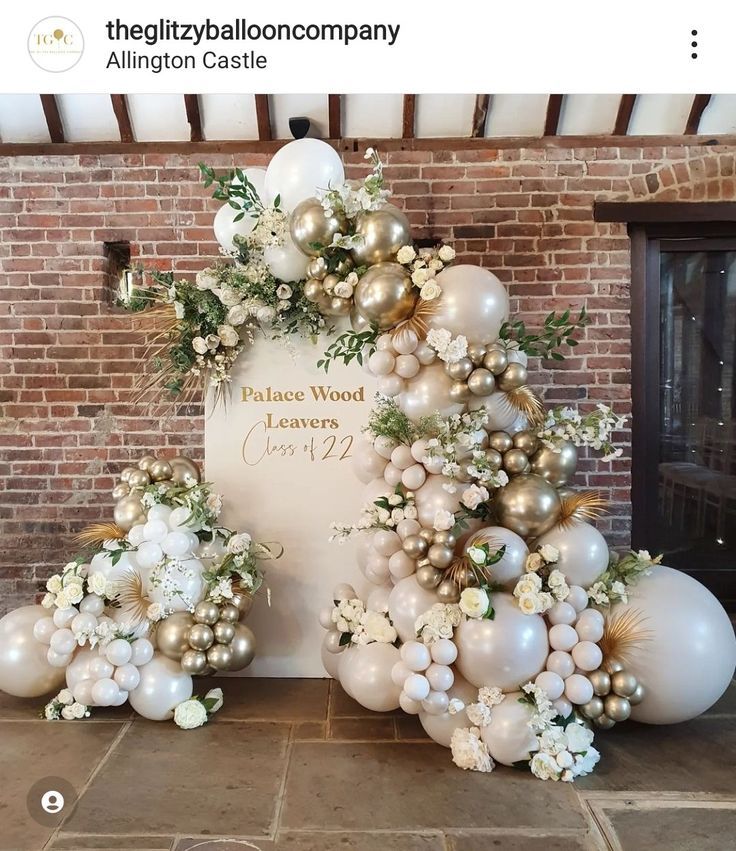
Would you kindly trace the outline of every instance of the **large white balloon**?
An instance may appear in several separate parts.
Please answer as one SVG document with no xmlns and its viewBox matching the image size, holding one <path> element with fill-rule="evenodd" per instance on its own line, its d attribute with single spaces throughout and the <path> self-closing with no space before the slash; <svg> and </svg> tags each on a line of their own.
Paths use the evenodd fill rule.
<svg viewBox="0 0 736 851">
<path fill-rule="evenodd" d="M 341 653 L 334 653 L 329 650 L 327 646 L 327 638 L 330 633 L 328 631 L 323 639 L 321 647 L 321 659 L 324 667 L 327 672 L 332 678 L 337 679 L 340 659 L 345 650 L 341 651 Z"/>
<path fill-rule="evenodd" d="M 204 598 L 206 588 L 203 576 L 204 567 L 200 559 L 193 558 L 184 560 L 166 560 L 150 572 L 148 583 L 148 596 L 153 602 L 158 603 L 168 610 L 175 611 L 185 611 L 190 610 Z"/>
<path fill-rule="evenodd" d="M 281 209 L 291 211 L 302 201 L 315 195 L 318 189 L 324 190 L 335 187 L 344 182 L 345 176 L 341 158 L 331 146 L 320 140 L 312 138 L 304 138 L 290 142 L 279 150 L 273 157 L 266 171 L 264 190 L 267 203 L 272 203 L 279 195 Z"/>
<path fill-rule="evenodd" d="M 438 602 L 435 591 L 423 589 L 417 582 L 416 577 L 413 575 L 399 581 L 390 593 L 388 601 L 389 611 L 389 616 L 401 640 L 405 642 L 416 638 L 416 619 Z"/>
<path fill-rule="evenodd" d="M 449 391 L 454 381 L 445 372 L 443 363 L 438 361 L 422 368 L 416 376 L 406 381 L 406 390 L 396 397 L 396 401 L 401 410 L 413 421 L 417 421 L 423 417 L 438 413 L 443 417 L 462 412 L 464 408 L 463 404 L 452 402 L 449 397 Z"/>
<path fill-rule="evenodd" d="M 522 613 L 513 597 L 506 593 L 494 593 L 491 600 L 496 614 L 494 619 L 468 619 L 462 622 L 456 631 L 454 639 L 458 649 L 457 667 L 467 680 L 477 686 L 496 686 L 507 692 L 514 691 L 527 682 L 534 679 L 544 668 L 548 652 L 547 628 L 544 619 L 539 615 L 527 615 Z"/>
<path fill-rule="evenodd" d="M 539 545 L 550 544 L 559 550 L 559 558 L 555 567 L 565 574 L 569 583 L 587 588 L 591 586 L 602 572 L 607 569 L 609 561 L 609 549 L 604 537 L 594 526 L 581 520 L 571 519 L 564 524 L 556 526 L 538 538 L 534 544 Z"/>
<path fill-rule="evenodd" d="M 525 568 L 525 562 L 529 552 L 527 545 L 521 537 L 513 531 L 500 526 L 483 527 L 469 537 L 465 549 L 469 548 L 476 539 L 486 538 L 491 542 L 493 552 L 505 545 L 504 554 L 500 560 L 486 569 L 492 584 L 501 586 L 506 590 L 512 591 Z"/>
<path fill-rule="evenodd" d="M 137 687 L 129 692 L 129 701 L 133 709 L 142 716 L 150 720 L 168 720 L 173 717 L 174 710 L 178 704 L 190 698 L 193 690 L 192 677 L 182 671 L 180 664 L 156 652 L 152 660 L 139 669 L 140 681 Z"/>
<path fill-rule="evenodd" d="M 285 234 L 283 244 L 266 248 L 263 254 L 264 260 L 274 278 L 281 281 L 289 283 L 300 281 L 306 278 L 306 268 L 311 258 L 301 252 L 293 242 L 288 230 Z"/>
<path fill-rule="evenodd" d="M 112 560 L 112 554 L 108 551 L 104 550 L 94 556 L 90 562 L 89 573 L 91 575 L 98 573 L 103 574 L 108 582 L 113 582 L 119 580 L 129 572 L 138 570 L 137 562 L 134 557 L 134 553 L 123 552 L 114 564 Z"/>
<path fill-rule="evenodd" d="M 438 510 L 446 510 L 453 514 L 460 509 L 463 486 L 455 483 L 455 493 L 448 491 L 445 486 L 452 486 L 453 482 L 447 477 L 440 475 L 429 475 L 422 486 L 415 493 L 415 506 L 417 510 L 419 522 L 425 527 L 432 528 L 435 520 L 435 515 Z"/>
<path fill-rule="evenodd" d="M 509 317 L 509 299 L 505 287 L 493 273 L 479 266 L 461 264 L 446 268 L 435 277 L 442 291 L 438 310 L 427 318 L 429 328 L 449 330 L 453 336 L 464 335 L 470 343 L 488 344 L 497 340 L 502 323 Z"/>
<path fill-rule="evenodd" d="M 417 715 L 426 733 L 437 743 L 444 747 L 450 747 L 452 735 L 455 729 L 467 727 L 471 725 L 464 708 L 454 714 L 447 712 L 437 715 L 432 715 L 422 708 Z M 447 692 L 447 698 L 460 700 L 466 706 L 477 701 L 478 689 L 462 677 L 458 672 L 454 671 L 454 683 Z"/>
<path fill-rule="evenodd" d="M 39 697 L 59 688 L 64 681 L 64 669 L 51 666 L 46 658 L 49 648 L 34 637 L 34 626 L 40 620 L 48 617 L 48 611 L 41 606 L 32 605 L 16 609 L 6 614 L 0 621 L 0 690 L 16 697 L 27 698 Z"/>
<path fill-rule="evenodd" d="M 510 402 L 507 394 L 502 391 L 496 391 L 489 396 L 483 397 L 474 397 L 469 400 L 468 405 L 469 410 L 485 409 L 488 415 L 488 422 L 486 427 L 489 432 L 499 430 L 514 433 L 526 427 L 526 420 L 521 414 L 521 422 L 519 412 Z"/>
<path fill-rule="evenodd" d="M 338 674 L 341 685 L 350 696 L 363 706 L 373 711 L 382 712 L 396 710 L 399 706 L 400 686 L 395 685 L 391 678 L 391 670 L 400 659 L 399 650 L 391 644 L 376 642 L 364 646 L 350 648 L 339 654 Z"/>
<path fill-rule="evenodd" d="M 700 583 L 683 572 L 659 565 L 629 590 L 629 602 L 616 604 L 607 615 L 608 621 L 629 612 L 639 620 L 642 637 L 625 656 L 625 670 L 635 675 L 646 691 L 641 704 L 632 707 L 631 718 L 641 722 L 655 724 L 677 723 L 691 719 L 703 713 L 721 697 L 733 677 L 736 664 L 736 639 L 729 617 L 715 596 Z"/>
<path fill-rule="evenodd" d="M 481 737 L 487 746 L 491 756 L 496 762 L 510 766 L 517 762 L 529 759 L 532 752 L 538 750 L 537 738 L 529 726 L 531 707 L 527 704 L 518 702 L 523 693 L 518 691 L 506 695 L 505 699 L 491 710 L 491 723 L 481 728 Z"/>
</svg>

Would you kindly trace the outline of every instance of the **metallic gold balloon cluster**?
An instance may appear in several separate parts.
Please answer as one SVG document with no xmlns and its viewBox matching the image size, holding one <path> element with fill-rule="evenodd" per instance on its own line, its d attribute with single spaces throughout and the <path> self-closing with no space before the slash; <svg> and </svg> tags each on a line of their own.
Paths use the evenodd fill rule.
<svg viewBox="0 0 736 851">
<path fill-rule="evenodd" d="M 232 599 L 222 605 L 211 601 L 202 601 L 195 606 L 193 613 L 179 612 L 171 614 L 157 625 L 156 638 L 158 649 L 169 658 L 180 663 L 183 671 L 191 675 L 207 675 L 217 671 L 236 671 L 247 667 L 254 658 L 256 646 L 254 633 L 239 621 L 251 610 L 252 598 L 247 594 L 236 590 Z"/>
<path fill-rule="evenodd" d="M 631 707 L 640 704 L 645 696 L 644 688 L 633 674 L 625 670 L 623 663 L 610 657 L 601 668 L 588 674 L 594 690 L 594 696 L 590 701 L 580 707 L 581 714 L 601 729 L 610 729 L 617 723 L 627 720 L 631 713 Z"/>
<path fill-rule="evenodd" d="M 444 603 L 456 603 L 460 596 L 460 589 L 457 580 L 448 575 L 448 570 L 455 561 L 455 549 L 458 539 L 449 531 L 438 531 L 423 527 L 417 534 L 407 537 L 402 544 L 403 552 L 411 558 L 415 559 L 417 564 L 416 575 L 416 582 L 425 590 L 436 590 L 438 601 Z"/>
<path fill-rule="evenodd" d="M 191 459 L 185 456 L 178 456 L 168 460 L 150 455 L 146 455 L 141 458 L 136 467 L 130 466 L 124 468 L 120 474 L 120 480 L 112 490 L 112 497 L 117 500 L 114 510 L 114 521 L 121 530 L 127 532 L 135 525 L 146 523 L 146 511 L 141 499 L 143 492 L 150 484 L 155 483 L 160 487 L 170 489 L 176 486 L 201 482 L 201 475 L 198 465 Z"/>
<path fill-rule="evenodd" d="M 467 356 L 453 363 L 446 363 L 445 371 L 454 382 L 449 392 L 452 402 L 464 403 L 475 397 L 489 396 L 498 389 L 507 392 L 526 385 L 528 376 L 527 369 L 523 364 L 513 361 L 509 361 L 506 349 L 502 344 L 495 343 L 485 346 L 471 343 L 468 347 Z"/>
</svg>

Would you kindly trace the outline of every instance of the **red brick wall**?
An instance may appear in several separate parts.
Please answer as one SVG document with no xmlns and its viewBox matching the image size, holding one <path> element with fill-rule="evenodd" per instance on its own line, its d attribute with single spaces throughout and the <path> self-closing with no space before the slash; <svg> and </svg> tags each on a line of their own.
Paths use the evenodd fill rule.
<svg viewBox="0 0 736 851">
<path fill-rule="evenodd" d="M 217 206 L 198 182 L 197 156 L 133 155 L 0 159 L 0 401 L 4 407 L 0 421 L 0 536 L 0 609 L 30 597 L 46 574 L 73 552 L 70 535 L 87 522 L 111 519 L 113 474 L 148 449 L 202 455 L 203 419 L 198 405 L 164 415 L 130 406 L 130 392 L 143 348 L 128 316 L 112 306 L 104 272 L 103 241 L 130 240 L 133 252 L 143 263 L 187 274 L 206 265 L 217 252 L 210 225 Z M 586 304 L 593 320 L 574 356 L 560 365 L 542 364 L 533 376 L 548 402 L 613 402 L 619 411 L 630 410 L 629 245 L 624 225 L 593 222 L 593 200 L 693 200 L 734 198 L 734 155 L 723 148 L 559 148 L 414 151 L 388 153 L 386 176 L 421 237 L 444 239 L 454 244 L 461 258 L 490 267 L 510 288 L 514 303 L 532 326 L 548 311 Z M 584 459 L 577 482 L 608 490 L 612 513 L 600 523 L 614 544 L 626 544 L 629 528 L 629 434 L 623 459 L 612 465 Z M 268 157 L 251 155 L 237 159 L 240 165 L 266 165 Z M 230 156 L 208 157 L 214 167 L 231 166 Z M 352 171 L 361 171 L 362 157 L 354 154 Z"/>
</svg>

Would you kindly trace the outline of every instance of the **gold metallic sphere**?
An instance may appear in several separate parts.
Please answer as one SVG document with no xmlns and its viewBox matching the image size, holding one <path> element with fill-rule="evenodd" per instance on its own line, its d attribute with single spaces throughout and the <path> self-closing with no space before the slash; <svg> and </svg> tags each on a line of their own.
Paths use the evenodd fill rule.
<svg viewBox="0 0 736 851">
<path fill-rule="evenodd" d="M 411 244 L 411 228 L 408 219 L 404 213 L 390 203 L 377 210 L 359 213 L 355 220 L 355 235 L 361 238 L 358 245 L 350 251 L 354 260 L 358 265 L 370 265 L 392 260 L 403 246 Z"/>
<path fill-rule="evenodd" d="M 604 712 L 604 704 L 602 699 L 595 695 L 590 701 L 580 707 L 580 711 L 583 716 L 589 720 L 593 720 L 601 716 Z"/>
<path fill-rule="evenodd" d="M 144 488 L 150 484 L 151 480 L 148 472 L 138 469 L 140 470 L 135 470 L 129 475 L 127 483 L 131 489 L 138 488 Z"/>
<path fill-rule="evenodd" d="M 631 711 L 631 706 L 628 699 L 614 694 L 610 694 L 604 699 L 605 715 L 615 722 L 621 722 L 626 720 L 630 717 Z"/>
<path fill-rule="evenodd" d="M 342 280 L 353 270 L 355 265 L 350 256 L 342 256 L 335 265 L 334 270 L 335 274 Z"/>
<path fill-rule="evenodd" d="M 449 530 L 442 530 L 440 531 L 435 531 L 432 540 L 434 544 L 438 544 L 453 548 L 457 545 L 457 537 Z"/>
<path fill-rule="evenodd" d="M 475 569 L 474 571 L 470 566 L 465 565 L 460 568 L 460 570 L 453 576 L 460 588 L 473 587 L 477 586 L 479 584 Z"/>
<path fill-rule="evenodd" d="M 466 403 L 473 395 L 466 381 L 457 380 L 450 387 L 448 394 L 450 401 L 457 403 Z"/>
<path fill-rule="evenodd" d="M 191 649 L 189 649 L 181 656 L 181 667 L 184 672 L 194 676 L 199 675 L 203 675 L 206 671 L 208 667 L 206 654 L 204 652 Z"/>
<path fill-rule="evenodd" d="M 486 460 L 490 468 L 498 472 L 503 462 L 503 457 L 500 452 L 493 448 L 485 449 L 485 454 Z"/>
<path fill-rule="evenodd" d="M 152 454 L 147 454 L 142 457 L 138 462 L 137 466 L 139 470 L 149 472 L 150 465 L 154 463 L 157 459 Z"/>
<path fill-rule="evenodd" d="M 413 284 L 405 268 L 397 263 L 382 262 L 371 266 L 359 280 L 354 292 L 355 305 L 362 316 L 382 331 L 391 328 L 412 315 L 418 296 L 418 290 Z"/>
<path fill-rule="evenodd" d="M 460 590 L 457 584 L 451 579 L 443 579 L 439 584 L 437 588 L 438 602 L 449 604 L 456 603 L 460 600 Z"/>
<path fill-rule="evenodd" d="M 137 522 L 140 517 L 145 515 L 144 507 L 138 496 L 131 494 L 120 499 L 115 506 L 113 514 L 115 523 L 125 532 L 129 531 Z"/>
<path fill-rule="evenodd" d="M 156 644 L 159 651 L 166 657 L 175 661 L 181 660 L 185 652 L 189 649 L 188 634 L 194 623 L 192 616 L 189 612 L 175 612 L 158 622 L 156 629 Z"/>
<path fill-rule="evenodd" d="M 500 375 L 506 368 L 508 365 L 508 359 L 505 351 L 492 349 L 487 352 L 483 359 L 483 366 L 490 371 L 496 376 Z"/>
<path fill-rule="evenodd" d="M 402 546 L 403 552 L 412 559 L 417 559 L 426 555 L 429 548 L 429 544 L 421 535 L 411 535 L 404 539 Z"/>
<path fill-rule="evenodd" d="M 320 254 L 321 248 L 315 248 L 313 244 L 318 244 L 323 247 L 330 245 L 334 234 L 339 233 L 345 234 L 347 229 L 347 221 L 343 213 L 335 213 L 328 217 L 319 200 L 312 196 L 299 203 L 292 211 L 289 224 L 291 236 L 294 243 L 301 252 L 307 255 L 316 257 Z"/>
<path fill-rule="evenodd" d="M 310 278 L 304 285 L 304 297 L 310 302 L 317 303 L 324 293 L 322 281 L 315 278 Z"/>
<path fill-rule="evenodd" d="M 493 503 L 498 523 L 525 538 L 536 538 L 553 527 L 558 522 L 561 512 L 561 501 L 555 489 L 541 477 L 530 474 L 515 475 L 507 485 L 496 492 Z"/>
<path fill-rule="evenodd" d="M 506 431 L 494 431 L 489 434 L 489 446 L 493 449 L 502 454 L 513 448 L 513 439 Z"/>
<path fill-rule="evenodd" d="M 213 645 L 214 641 L 214 636 L 212 628 L 205 624 L 196 623 L 189 629 L 188 639 L 189 645 L 193 650 L 205 651 Z"/>
<path fill-rule="evenodd" d="M 611 686 L 611 678 L 608 672 L 599 669 L 592 672 L 587 675 L 593 687 L 595 695 L 601 697 L 605 696 L 610 692 Z"/>
<path fill-rule="evenodd" d="M 333 296 L 329 302 L 325 314 L 329 316 L 347 316 L 350 314 L 352 307 L 352 299 Z"/>
<path fill-rule="evenodd" d="M 173 470 L 169 462 L 163 459 L 157 459 L 149 465 L 148 472 L 152 481 L 157 482 L 171 479 L 173 472 Z"/>
<path fill-rule="evenodd" d="M 237 623 L 239 619 L 240 615 L 239 609 L 235 606 L 231 604 L 226 604 L 220 608 L 220 620 L 232 623 Z"/>
<path fill-rule="evenodd" d="M 228 670 L 233 658 L 233 651 L 229 645 L 221 644 L 215 644 L 206 651 L 207 663 L 217 671 Z"/>
<path fill-rule="evenodd" d="M 478 367 L 469 376 L 467 381 L 468 387 L 472 394 L 476 396 L 489 396 L 495 390 L 495 379 L 492 372 L 482 367 Z"/>
<path fill-rule="evenodd" d="M 604 714 L 597 717 L 594 721 L 595 726 L 601 729 L 608 730 L 615 726 L 616 721 Z"/>
<path fill-rule="evenodd" d="M 635 706 L 641 703 L 645 699 L 646 693 L 644 686 L 639 682 L 635 691 L 627 697 L 631 706 Z"/>
<path fill-rule="evenodd" d="M 512 448 L 503 455 L 503 466 L 505 471 L 510 475 L 517 475 L 529 472 L 530 466 L 527 455 L 520 449 Z"/>
<path fill-rule="evenodd" d="M 233 596 L 230 601 L 233 605 L 237 607 L 239 611 L 241 619 L 248 615 L 252 608 L 254 600 L 252 595 L 246 591 L 234 591 Z"/>
<path fill-rule="evenodd" d="M 212 627 L 219 619 L 219 608 L 216 603 L 209 601 L 201 601 L 195 606 L 193 615 L 195 623 L 205 624 Z"/>
<path fill-rule="evenodd" d="M 418 566 L 415 575 L 417 583 L 426 590 L 433 590 L 439 585 L 443 578 L 444 572 L 428 564 L 426 565 Z"/>
<path fill-rule="evenodd" d="M 423 528 L 416 534 L 420 537 L 427 541 L 428 545 L 432 543 L 434 539 L 435 530 L 428 528 Z"/>
<path fill-rule="evenodd" d="M 113 498 L 117 500 L 121 499 L 126 496 L 130 493 L 130 489 L 127 483 L 121 482 L 114 487 L 111 494 Z"/>
<path fill-rule="evenodd" d="M 122 469 L 120 473 L 120 478 L 121 482 L 127 483 L 131 473 L 138 469 L 137 467 L 127 466 Z"/>
<path fill-rule="evenodd" d="M 603 665 L 603 669 L 612 675 L 620 671 L 624 670 L 624 666 L 622 662 L 617 659 L 613 657 L 605 658 Z"/>
<path fill-rule="evenodd" d="M 371 323 L 360 314 L 353 302 L 350 313 L 350 321 L 351 327 L 355 332 L 360 333 L 370 329 Z"/>
<path fill-rule="evenodd" d="M 338 275 L 332 273 L 325 276 L 325 277 L 322 281 L 322 285 L 324 290 L 327 294 L 332 295 L 334 288 L 341 280 Z"/>
<path fill-rule="evenodd" d="M 527 383 L 528 377 L 527 369 L 522 364 L 515 362 L 511 362 L 503 372 L 496 379 L 499 389 L 505 391 L 513 390 Z"/>
<path fill-rule="evenodd" d="M 212 627 L 215 640 L 218 643 L 225 644 L 229 644 L 232 640 L 235 634 L 235 625 L 227 621 L 219 621 Z"/>
<path fill-rule="evenodd" d="M 523 451 L 527 456 L 531 456 L 539 448 L 539 439 L 533 431 L 527 430 L 516 432 L 512 437 L 514 447 Z"/>
<path fill-rule="evenodd" d="M 482 363 L 487 351 L 485 346 L 481 344 L 475 344 L 471 343 L 467 349 L 467 356 L 475 366 L 480 366 Z"/>
<path fill-rule="evenodd" d="M 256 650 L 256 639 L 254 633 L 244 624 L 239 623 L 235 625 L 235 634 L 229 645 L 231 657 L 227 670 L 234 671 L 240 670 L 248 666 L 252 661 L 255 656 Z"/>
<path fill-rule="evenodd" d="M 615 673 L 611 676 L 611 688 L 612 692 L 619 696 L 627 698 L 634 694 L 638 685 L 637 677 L 623 670 Z"/>
<path fill-rule="evenodd" d="M 572 478 L 576 470 L 578 453 L 574 444 L 566 440 L 558 441 L 557 447 L 558 451 L 543 445 L 538 448 L 531 458 L 532 471 L 550 482 L 553 486 L 558 487 L 566 485 Z"/>
<path fill-rule="evenodd" d="M 455 362 L 445 364 L 445 370 L 448 375 L 455 380 L 460 381 L 465 381 L 473 371 L 474 367 L 473 363 L 469 358 L 465 357 Z"/>
<path fill-rule="evenodd" d="M 434 544 L 429 548 L 427 556 L 432 566 L 441 569 L 446 569 L 452 562 L 454 558 L 454 553 L 452 548 L 439 544 Z"/>
<path fill-rule="evenodd" d="M 191 459 L 185 456 L 178 456 L 169 460 L 172 470 L 171 480 L 176 484 L 199 483 L 201 480 L 201 474 L 198 465 Z"/>
<path fill-rule="evenodd" d="M 321 281 L 326 275 L 328 271 L 328 265 L 327 260 L 323 257 L 316 257 L 307 264 L 306 271 L 307 278 L 313 278 Z"/>
</svg>

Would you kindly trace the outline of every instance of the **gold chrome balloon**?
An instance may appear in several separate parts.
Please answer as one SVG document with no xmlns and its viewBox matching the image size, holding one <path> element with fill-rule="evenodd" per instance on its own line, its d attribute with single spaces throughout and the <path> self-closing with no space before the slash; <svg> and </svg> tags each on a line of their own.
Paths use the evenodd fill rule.
<svg viewBox="0 0 736 851">
<path fill-rule="evenodd" d="M 543 444 L 530 458 L 532 471 L 546 480 L 556 487 L 564 486 L 573 478 L 577 463 L 577 450 L 574 444 L 562 439 L 557 446 L 559 453 Z"/>
<path fill-rule="evenodd" d="M 508 367 L 508 358 L 505 351 L 497 349 L 489 349 L 483 359 L 483 366 L 490 371 L 496 376 L 500 375 Z"/>
<path fill-rule="evenodd" d="M 205 651 L 213 645 L 214 641 L 214 634 L 212 628 L 205 624 L 195 623 L 190 629 L 188 635 L 189 646 L 194 650 Z"/>
<path fill-rule="evenodd" d="M 344 279 L 354 268 L 354 263 L 350 256 L 347 255 L 340 258 L 334 267 L 334 272 L 340 279 Z"/>
<path fill-rule="evenodd" d="M 354 294 L 355 304 L 360 314 L 373 325 L 377 325 L 380 330 L 388 330 L 411 316 L 418 298 L 418 290 L 413 284 L 405 268 L 399 264 L 384 262 L 370 267 L 358 282 Z"/>
<path fill-rule="evenodd" d="M 233 596 L 230 602 L 239 609 L 240 619 L 244 618 L 252 609 L 254 600 L 252 595 L 246 591 L 240 591 L 234 590 Z"/>
<path fill-rule="evenodd" d="M 421 538 L 425 540 L 429 544 L 433 543 L 435 531 L 429 528 L 423 528 L 416 534 Z"/>
<path fill-rule="evenodd" d="M 228 670 L 233 660 L 234 654 L 231 646 L 222 644 L 215 644 L 208 649 L 206 655 L 208 664 L 218 671 Z"/>
<path fill-rule="evenodd" d="M 203 675 L 208 669 L 207 657 L 205 652 L 189 649 L 181 656 L 181 666 L 183 671 L 191 675 Z"/>
<path fill-rule="evenodd" d="M 510 475 L 516 475 L 525 473 L 529 471 L 530 467 L 529 461 L 527 455 L 520 449 L 512 448 L 503 455 L 503 466 L 505 471 Z"/>
<path fill-rule="evenodd" d="M 615 673 L 611 676 L 611 691 L 617 695 L 627 698 L 631 696 L 637 690 L 638 682 L 634 675 L 623 670 Z"/>
<path fill-rule="evenodd" d="M 316 257 L 307 264 L 306 271 L 307 277 L 316 279 L 320 281 L 327 275 L 328 269 L 328 265 L 327 260 L 323 257 Z"/>
<path fill-rule="evenodd" d="M 436 543 L 429 547 L 427 556 L 432 566 L 441 569 L 446 569 L 452 562 L 454 558 L 454 554 L 453 549 L 448 546 Z"/>
<path fill-rule="evenodd" d="M 594 719 L 594 723 L 596 727 L 606 730 L 614 727 L 616 722 L 605 714 L 603 714 Z"/>
<path fill-rule="evenodd" d="M 448 530 L 443 530 L 439 531 L 436 531 L 433 537 L 433 544 L 440 544 L 452 548 L 456 547 L 457 541 L 456 536 L 452 534 L 452 532 Z"/>
<path fill-rule="evenodd" d="M 635 706 L 640 704 L 644 700 L 645 696 L 645 690 L 643 685 L 639 683 L 636 688 L 634 692 L 627 697 L 631 706 Z"/>
<path fill-rule="evenodd" d="M 360 243 L 352 249 L 352 257 L 358 265 L 372 265 L 393 259 L 401 247 L 412 243 L 410 224 L 405 214 L 393 205 L 387 204 L 378 210 L 359 213 L 355 221 L 355 235 L 361 238 Z"/>
<path fill-rule="evenodd" d="M 410 535 L 402 542 L 402 548 L 404 553 L 411 558 L 416 559 L 420 558 L 426 555 L 429 548 L 429 544 L 421 535 Z"/>
<path fill-rule="evenodd" d="M 528 375 L 526 367 L 517 362 L 511 362 L 503 372 L 497 376 L 497 383 L 500 390 L 507 391 L 517 388 L 527 383 Z"/>
<path fill-rule="evenodd" d="M 449 399 L 453 402 L 458 403 L 464 403 L 470 399 L 473 395 L 467 382 L 463 380 L 459 380 L 453 382 L 448 392 Z"/>
<path fill-rule="evenodd" d="M 235 625 L 226 621 L 219 621 L 212 627 L 216 643 L 229 644 L 232 640 L 235 634 Z"/>
<path fill-rule="evenodd" d="M 239 609 L 235 606 L 231 604 L 225 604 L 220 611 L 220 620 L 232 623 L 237 623 L 239 619 L 240 615 Z"/>
<path fill-rule="evenodd" d="M 601 716 L 604 712 L 604 704 L 602 699 L 595 695 L 590 701 L 580 707 L 580 712 L 588 719 L 593 720 Z"/>
<path fill-rule="evenodd" d="M 198 465 L 188 457 L 184 456 L 178 456 L 171 459 L 169 462 L 172 468 L 172 473 L 171 480 L 177 484 L 188 484 L 193 480 L 195 484 L 201 481 L 201 474 Z"/>
<path fill-rule="evenodd" d="M 217 604 L 210 601 L 201 601 L 195 606 L 193 616 L 195 622 L 212 626 L 219 620 L 220 612 Z"/>
<path fill-rule="evenodd" d="M 252 661 L 255 656 L 256 650 L 256 641 L 254 633 L 248 627 L 238 622 L 235 626 L 235 634 L 229 646 L 231 657 L 226 670 L 235 671 L 240 670 L 248 666 Z"/>
<path fill-rule="evenodd" d="M 328 309 L 325 311 L 326 315 L 333 316 L 345 316 L 349 315 L 352 307 L 352 299 L 333 296 L 329 302 Z"/>
<path fill-rule="evenodd" d="M 617 659 L 613 657 L 609 657 L 604 660 L 603 669 L 612 675 L 620 671 L 624 670 L 624 666 L 622 662 Z"/>
<path fill-rule="evenodd" d="M 151 454 L 144 455 L 139 461 L 137 465 L 139 470 L 149 472 L 150 465 L 154 463 L 157 459 Z"/>
<path fill-rule="evenodd" d="M 340 282 L 340 278 L 336 274 L 332 273 L 325 276 L 325 277 L 322 281 L 322 285 L 326 294 L 333 295 L 334 287 Z"/>
<path fill-rule="evenodd" d="M 131 489 L 140 488 L 144 488 L 150 484 L 151 480 L 148 472 L 139 469 L 134 471 L 129 475 L 127 483 Z"/>
<path fill-rule="evenodd" d="M 615 722 L 621 722 L 626 720 L 630 717 L 631 711 L 631 706 L 628 699 L 614 694 L 610 694 L 604 699 L 605 715 Z"/>
<path fill-rule="evenodd" d="M 486 354 L 486 348 L 484 345 L 471 343 L 467 349 L 467 355 L 471 361 L 476 367 L 481 365 Z"/>
<path fill-rule="evenodd" d="M 127 484 L 130 474 L 139 468 L 130 466 L 125 466 L 120 473 L 120 481 Z"/>
<path fill-rule="evenodd" d="M 502 454 L 513 448 L 513 439 L 506 431 L 495 431 L 490 433 L 489 438 L 489 444 L 491 448 Z"/>
<path fill-rule="evenodd" d="M 439 602 L 448 604 L 457 603 L 460 599 L 460 591 L 458 585 L 450 578 L 441 580 L 437 588 L 437 594 Z"/>
<path fill-rule="evenodd" d="M 494 500 L 494 507 L 499 524 L 525 538 L 536 538 L 553 527 L 558 521 L 561 511 L 561 501 L 555 489 L 541 477 L 531 474 L 522 474 L 512 478 L 507 485 L 497 491 Z"/>
<path fill-rule="evenodd" d="M 322 248 L 312 247 L 316 243 L 323 247 L 330 245 L 334 234 L 347 232 L 347 221 L 343 213 L 334 213 L 328 217 L 318 198 L 310 197 L 299 203 L 292 212 L 289 225 L 292 241 L 301 252 L 309 256 L 318 257 Z"/>
<path fill-rule="evenodd" d="M 488 396 L 494 391 L 496 382 L 492 372 L 482 367 L 474 370 L 469 376 L 467 381 L 468 387 L 472 394 L 478 396 Z"/>
<path fill-rule="evenodd" d="M 113 498 L 117 500 L 121 499 L 129 494 L 130 490 L 129 486 L 124 481 L 114 487 L 111 494 Z"/>
<path fill-rule="evenodd" d="M 371 327 L 371 323 L 361 315 L 354 303 L 350 312 L 350 323 L 352 328 L 355 332 L 360 333 L 367 330 Z"/>
<path fill-rule="evenodd" d="M 315 278 L 310 278 L 304 285 L 304 297 L 310 302 L 317 303 L 323 295 L 324 291 L 322 281 Z"/>
<path fill-rule="evenodd" d="M 145 516 L 144 506 L 138 496 L 131 494 L 120 499 L 114 507 L 114 521 L 125 532 L 129 531 L 142 515 Z"/>
<path fill-rule="evenodd" d="M 595 695 L 601 697 L 605 696 L 610 692 L 611 686 L 611 677 L 606 671 L 600 669 L 591 672 L 587 675 L 593 687 Z"/>
<path fill-rule="evenodd" d="M 152 481 L 157 482 L 171 479 L 173 470 L 169 462 L 163 459 L 157 459 L 149 465 L 148 472 Z"/>
<path fill-rule="evenodd" d="M 437 587 L 442 580 L 444 572 L 435 568 L 431 564 L 419 566 L 418 565 L 415 576 L 418 584 L 425 590 L 432 590 Z"/>
<path fill-rule="evenodd" d="M 189 631 L 194 624 L 193 616 L 188 612 L 174 612 L 159 622 L 156 628 L 156 643 L 159 651 L 168 658 L 176 661 L 180 660 L 189 648 L 189 643 L 188 639 Z"/>
<path fill-rule="evenodd" d="M 473 371 L 474 367 L 473 363 L 469 358 L 465 357 L 453 363 L 447 363 L 445 366 L 445 370 L 450 377 L 458 381 L 463 381 L 467 379 Z"/>
<path fill-rule="evenodd" d="M 524 430 L 515 433 L 512 437 L 514 447 L 523 451 L 527 456 L 531 456 L 539 448 L 539 439 L 533 431 Z"/>
</svg>

